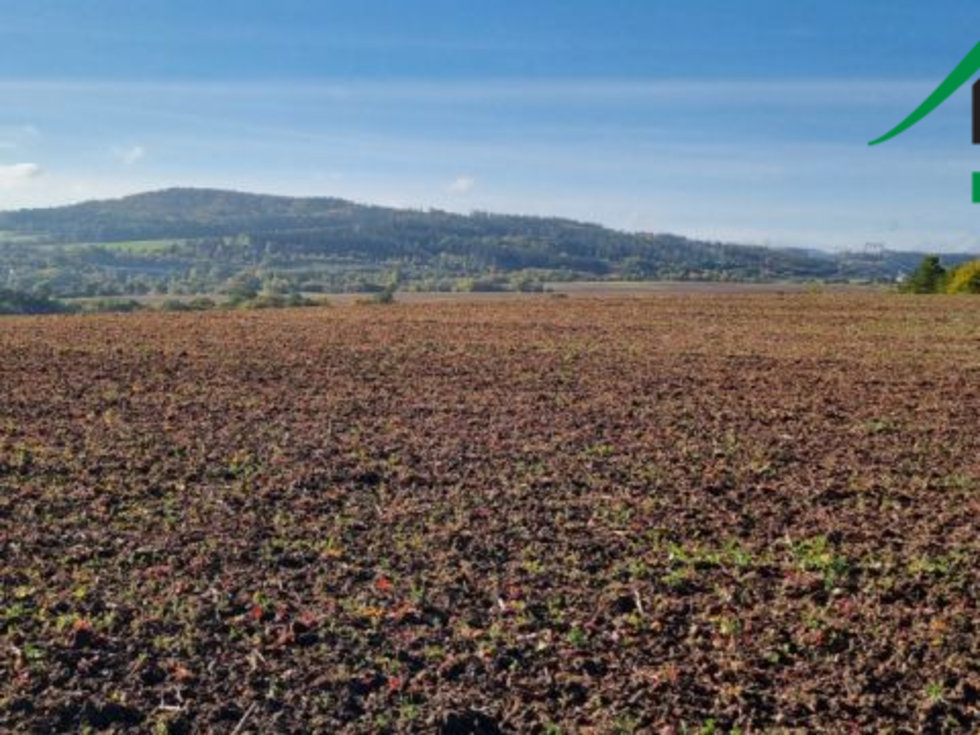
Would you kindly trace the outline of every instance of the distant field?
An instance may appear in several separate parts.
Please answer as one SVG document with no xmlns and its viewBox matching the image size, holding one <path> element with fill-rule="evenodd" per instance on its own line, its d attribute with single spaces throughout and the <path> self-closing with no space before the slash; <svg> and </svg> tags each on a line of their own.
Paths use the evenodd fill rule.
<svg viewBox="0 0 980 735">
<path fill-rule="evenodd" d="M 5 243 L 10 243 L 17 244 L 34 242 L 37 238 L 37 236 L 9 231 L 0 230 L 0 248 Z"/>
<path fill-rule="evenodd" d="M 142 240 L 111 242 L 100 242 L 80 243 L 63 246 L 70 251 L 94 247 L 98 247 L 105 250 L 142 255 L 167 252 L 175 245 L 183 244 L 184 240 L 174 239 L 158 239 L 154 240 Z"/>
<path fill-rule="evenodd" d="M 888 287 L 851 284 L 823 284 L 792 282 L 760 283 L 677 281 L 573 281 L 546 283 L 547 293 L 492 292 L 422 292 L 400 291 L 395 294 L 396 301 L 415 304 L 428 303 L 484 303 L 543 300 L 556 296 L 583 298 L 632 298 L 652 295 L 713 294 L 764 294 L 841 293 L 871 293 L 888 291 Z M 372 299 L 373 293 L 311 293 L 303 294 L 311 299 L 324 299 L 335 305 L 350 305 Z M 190 301 L 200 295 L 181 296 L 151 294 L 124 297 L 154 308 L 171 299 Z M 83 303 L 99 301 L 102 297 L 81 297 L 65 300 L 69 302 Z M 218 304 L 228 298 L 222 294 L 206 294 Z"/>
<path fill-rule="evenodd" d="M 0 248 L 5 243 L 19 244 L 34 243 L 33 247 L 38 252 L 58 251 L 71 254 L 95 248 L 138 255 L 148 255 L 168 252 L 172 246 L 182 244 L 184 240 L 174 239 L 142 240 L 114 242 L 44 243 L 36 242 L 41 236 L 0 231 Z"/>
<path fill-rule="evenodd" d="M 843 284 L 825 284 L 794 282 L 756 283 L 681 281 L 572 281 L 547 283 L 545 293 L 488 292 L 458 292 L 446 293 L 424 292 L 397 292 L 396 300 L 408 303 L 481 302 L 537 301 L 558 295 L 571 298 L 600 299 L 639 298 L 654 295 L 792 294 L 815 293 L 873 293 L 888 292 L 891 288 L 877 285 Z M 371 294 L 323 294 L 331 303 L 346 304 L 369 298 Z"/>
<path fill-rule="evenodd" d="M 653 293 L 676 294 L 726 294 L 838 292 L 881 291 L 888 287 L 848 283 L 825 284 L 817 282 L 781 281 L 767 283 L 687 281 L 574 281 L 572 282 L 558 282 L 547 284 L 553 290 L 570 294 L 592 295 L 640 295 Z"/>
<path fill-rule="evenodd" d="M 870 293 L 673 293 L 595 298 L 585 295 L 306 310 L 5 319 L 0 340 L 0 731 L 45 732 L 131 727 L 140 732 L 549 732 L 970 731 L 980 728 L 977 607 L 980 602 L 980 299 L 912 298 Z"/>
</svg>

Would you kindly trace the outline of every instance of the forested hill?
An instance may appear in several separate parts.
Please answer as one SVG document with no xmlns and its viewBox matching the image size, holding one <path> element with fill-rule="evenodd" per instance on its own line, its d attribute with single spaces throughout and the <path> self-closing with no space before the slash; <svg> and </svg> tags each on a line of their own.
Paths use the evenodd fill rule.
<svg viewBox="0 0 980 735">
<path fill-rule="evenodd" d="M 90 201 L 63 207 L 0 212 L 0 230 L 43 235 L 50 242 L 111 242 L 165 238 L 191 238 L 328 227 L 345 221 L 368 220 L 397 211 L 358 205 L 337 198 L 296 198 L 207 189 L 175 188 L 139 194 L 113 200 Z"/>
<path fill-rule="evenodd" d="M 178 188 L 56 208 L 0 212 L 0 286 L 65 296 L 157 292 L 188 293 L 220 290 L 230 278 L 247 277 L 275 283 L 278 289 L 351 290 L 375 285 L 393 277 L 423 288 L 487 288 L 568 278 L 765 280 L 787 278 L 889 278 L 915 267 L 919 254 L 884 253 L 836 256 L 816 252 L 696 241 L 674 235 L 628 233 L 566 219 L 475 213 L 468 215 L 364 205 L 335 198 L 295 198 L 203 189 Z"/>
</svg>

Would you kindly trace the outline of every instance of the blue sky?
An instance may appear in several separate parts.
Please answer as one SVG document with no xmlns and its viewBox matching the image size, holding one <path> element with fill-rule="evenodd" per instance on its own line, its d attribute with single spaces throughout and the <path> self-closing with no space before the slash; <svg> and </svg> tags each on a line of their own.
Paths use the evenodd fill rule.
<svg viewBox="0 0 980 735">
<path fill-rule="evenodd" d="M 217 186 L 274 193 L 328 195 L 401 206 L 555 214 L 619 227 L 766 244 L 845 248 L 878 241 L 894 248 L 980 250 L 980 205 L 970 204 L 970 172 L 980 169 L 980 148 L 970 143 L 970 94 L 966 88 L 918 127 L 880 147 L 865 145 L 908 114 L 980 39 L 980 4 L 965 1 L 851 0 L 609 0 L 381 1 L 215 0 L 5 0 L 0 10 L 0 208 L 57 204 L 175 185 Z"/>
</svg>

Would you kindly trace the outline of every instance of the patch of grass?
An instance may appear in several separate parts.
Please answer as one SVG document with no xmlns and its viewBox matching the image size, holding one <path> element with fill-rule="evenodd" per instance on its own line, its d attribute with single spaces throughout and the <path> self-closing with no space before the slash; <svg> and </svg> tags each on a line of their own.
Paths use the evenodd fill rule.
<svg viewBox="0 0 980 735">
<path fill-rule="evenodd" d="M 578 648 L 582 648 L 586 646 L 588 639 L 584 631 L 580 628 L 576 626 L 568 633 L 567 638 L 569 643 Z"/>
<path fill-rule="evenodd" d="M 892 420 L 885 418 L 876 418 L 865 421 L 862 425 L 863 432 L 870 435 L 890 434 L 895 433 L 898 429 L 897 424 Z"/>
<path fill-rule="evenodd" d="M 945 698 L 945 688 L 942 682 L 929 682 L 925 688 L 925 694 L 927 701 L 931 704 L 937 704 L 943 702 Z"/>
<path fill-rule="evenodd" d="M 798 542 L 792 546 L 793 556 L 800 569 L 804 571 L 819 573 L 822 577 L 826 588 L 830 589 L 838 586 L 849 574 L 851 567 L 851 561 L 845 556 L 838 553 L 825 536 L 821 535 Z"/>
</svg>

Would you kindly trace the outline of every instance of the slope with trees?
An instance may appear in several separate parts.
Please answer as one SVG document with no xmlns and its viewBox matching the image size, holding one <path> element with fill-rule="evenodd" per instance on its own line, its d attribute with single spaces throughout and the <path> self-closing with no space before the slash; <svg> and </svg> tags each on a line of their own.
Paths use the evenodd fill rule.
<svg viewBox="0 0 980 735">
<path fill-rule="evenodd" d="M 395 272 L 403 285 L 438 290 L 457 288 L 462 282 L 508 288 L 550 280 L 587 279 L 701 279 L 705 280 L 860 279 L 893 280 L 900 272 L 912 270 L 921 254 L 829 254 L 812 250 L 771 248 L 694 240 L 670 234 L 629 233 L 568 219 L 475 213 L 463 215 L 436 210 L 408 210 L 358 204 L 335 198 L 296 198 L 202 189 L 171 189 L 104 201 L 96 201 L 56 208 L 0 212 L 0 285 L 50 296 L 114 296 L 147 293 L 206 293 L 221 290 L 234 277 L 256 277 L 271 291 L 330 291 L 381 290 Z"/>
</svg>

